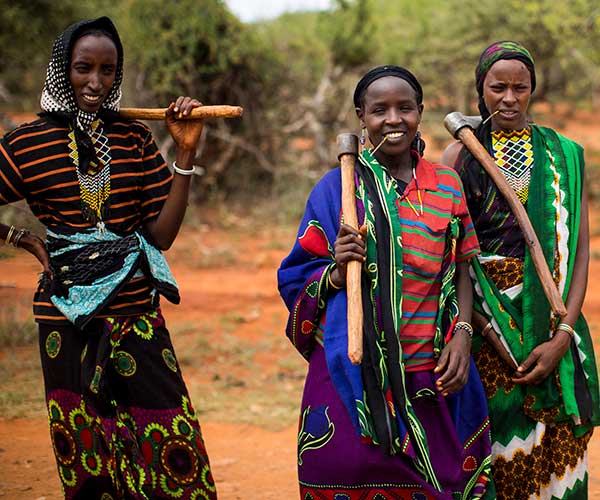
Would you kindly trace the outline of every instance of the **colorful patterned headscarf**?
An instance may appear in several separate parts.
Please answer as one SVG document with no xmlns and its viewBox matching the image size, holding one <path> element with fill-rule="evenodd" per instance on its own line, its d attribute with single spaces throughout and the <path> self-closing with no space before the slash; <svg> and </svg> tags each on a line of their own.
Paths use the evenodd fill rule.
<svg viewBox="0 0 600 500">
<path fill-rule="evenodd" d="M 500 60 L 504 60 L 515 59 L 523 62 L 529 71 L 531 78 L 531 88 L 532 94 L 536 87 L 536 78 L 534 65 L 534 61 L 529 51 L 522 45 L 514 41 L 498 41 L 488 46 L 482 53 L 475 71 L 476 82 L 476 86 L 480 101 L 479 108 L 481 113 L 484 118 L 489 115 L 483 103 L 483 84 L 486 76 L 493 64 Z"/>
<path fill-rule="evenodd" d="M 41 107 L 43 111 L 65 118 L 71 123 L 75 132 L 79 154 L 79 169 L 87 173 L 90 160 L 95 159 L 96 154 L 90 137 L 92 124 L 96 118 L 96 114 L 87 113 L 78 108 L 69 75 L 70 71 L 71 53 L 76 41 L 85 33 L 95 30 L 107 35 L 113 42 L 117 48 L 118 58 L 115 81 L 108 95 L 102 104 L 101 109 L 115 112 L 119 110 L 121 95 L 121 85 L 123 74 L 123 48 L 116 28 L 108 17 L 101 17 L 97 19 L 80 21 L 69 26 L 54 42 L 51 59 L 49 63 L 41 99 Z"/>
</svg>

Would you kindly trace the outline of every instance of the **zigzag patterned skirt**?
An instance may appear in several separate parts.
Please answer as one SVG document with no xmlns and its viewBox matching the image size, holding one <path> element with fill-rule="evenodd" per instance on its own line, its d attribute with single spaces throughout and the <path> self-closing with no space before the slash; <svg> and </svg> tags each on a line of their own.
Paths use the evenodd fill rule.
<svg viewBox="0 0 600 500">
<path fill-rule="evenodd" d="M 91 322 L 83 332 L 72 326 L 40 325 L 40 347 L 52 443 L 66 500 L 82 500 L 153 499 L 216 500 L 216 491 L 196 414 L 189 398 L 164 321 L 159 311 L 134 317 L 98 319 Z"/>
<path fill-rule="evenodd" d="M 580 437 L 576 437 L 569 422 L 557 423 L 552 422 L 559 410 L 532 411 L 533 402 L 524 397 L 520 386 L 511 381 L 513 371 L 487 342 L 483 342 L 481 349 L 473 355 L 487 396 L 491 425 L 492 449 L 492 471 L 496 492 L 489 490 L 484 498 L 503 500 L 587 500 L 587 447 L 592 431 Z M 483 266 L 500 291 L 522 283 L 522 263 L 516 259 L 505 259 L 501 261 L 491 261 Z"/>
</svg>

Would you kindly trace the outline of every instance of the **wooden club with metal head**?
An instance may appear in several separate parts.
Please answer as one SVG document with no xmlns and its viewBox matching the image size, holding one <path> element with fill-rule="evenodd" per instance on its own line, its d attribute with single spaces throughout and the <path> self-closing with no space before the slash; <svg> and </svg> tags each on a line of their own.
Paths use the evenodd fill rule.
<svg viewBox="0 0 600 500">
<path fill-rule="evenodd" d="M 361 274 L 362 262 L 352 260 L 347 265 L 346 285 L 348 308 L 347 312 L 348 332 L 348 357 L 353 364 L 361 364 L 363 352 L 363 315 L 361 289 Z M 355 194 L 355 165 L 358 154 L 358 137 L 350 133 L 344 133 L 337 136 L 338 156 L 341 167 L 342 201 L 343 222 L 358 230 L 358 219 Z"/>
<path fill-rule="evenodd" d="M 472 117 L 466 117 L 459 112 L 454 112 L 447 115 L 443 123 L 453 137 L 461 141 L 464 145 L 481 164 L 507 201 L 524 235 L 525 241 L 528 247 L 538 276 L 542 285 L 544 293 L 548 300 L 554 314 L 560 317 L 564 317 L 568 313 L 564 303 L 544 257 L 539 240 L 531 223 L 524 207 L 491 156 L 481 144 L 473 132 L 473 125 L 477 126 Z"/>
</svg>

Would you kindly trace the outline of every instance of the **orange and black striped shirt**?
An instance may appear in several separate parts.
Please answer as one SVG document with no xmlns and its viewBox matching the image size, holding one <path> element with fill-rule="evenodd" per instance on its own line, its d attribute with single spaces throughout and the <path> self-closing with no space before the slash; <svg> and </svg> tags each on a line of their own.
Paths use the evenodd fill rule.
<svg viewBox="0 0 600 500">
<path fill-rule="evenodd" d="M 25 124 L 6 134 L 0 141 L 0 205 L 6 204 L 25 199 L 34 214 L 47 228 L 58 230 L 67 228 L 75 230 L 93 227 L 82 216 L 79 185 L 76 168 L 69 155 L 69 126 L 45 117 L 31 123 Z M 111 153 L 110 174 L 110 194 L 108 212 L 103 218 L 107 228 L 118 234 L 127 235 L 137 230 L 146 222 L 158 216 L 169 193 L 172 176 L 156 145 L 149 128 L 140 122 L 117 121 L 104 125 L 104 132 L 108 139 Z M 136 314 L 153 309 L 157 301 L 146 277 L 142 276 L 129 281 L 111 303 L 101 312 L 100 316 L 118 316 Z M 37 322 L 63 322 L 67 321 L 49 300 L 49 291 L 39 288 L 34 300 L 34 316 Z"/>
</svg>

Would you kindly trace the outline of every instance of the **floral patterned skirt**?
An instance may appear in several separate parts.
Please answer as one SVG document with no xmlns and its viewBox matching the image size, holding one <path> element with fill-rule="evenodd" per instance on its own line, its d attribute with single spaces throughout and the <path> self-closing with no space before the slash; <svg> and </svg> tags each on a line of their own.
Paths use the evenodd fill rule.
<svg viewBox="0 0 600 500">
<path fill-rule="evenodd" d="M 60 477 L 66 499 L 104 500 L 131 499 L 178 499 L 183 500 L 216 499 L 216 490 L 196 414 L 186 389 L 162 315 L 157 311 L 137 316 L 93 320 L 82 332 L 72 326 L 40 324 L 40 347 L 51 438 Z"/>
</svg>

